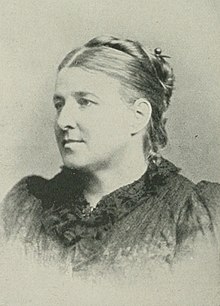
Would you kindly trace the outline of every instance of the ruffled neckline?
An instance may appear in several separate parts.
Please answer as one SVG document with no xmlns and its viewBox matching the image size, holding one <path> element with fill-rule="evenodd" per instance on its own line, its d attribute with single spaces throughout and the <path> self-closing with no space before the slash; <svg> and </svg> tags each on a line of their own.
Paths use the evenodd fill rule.
<svg viewBox="0 0 220 306">
<path fill-rule="evenodd" d="M 150 160 L 147 170 L 139 179 L 127 185 L 121 187 L 102 198 L 93 210 L 83 196 L 83 187 L 87 178 L 79 172 L 63 167 L 61 173 L 51 181 L 47 189 L 47 195 L 53 191 L 58 190 L 59 194 L 56 193 L 52 196 L 46 196 L 47 202 L 41 218 L 41 222 L 45 232 L 54 240 L 65 247 L 69 247 L 84 239 L 91 239 L 95 242 L 104 241 L 114 224 L 133 211 L 138 206 L 143 203 L 143 199 L 147 199 L 148 197 L 156 194 L 159 187 L 165 184 L 167 179 L 172 173 L 176 173 L 180 170 L 174 164 L 162 158 L 158 164 L 154 160 Z"/>
</svg>

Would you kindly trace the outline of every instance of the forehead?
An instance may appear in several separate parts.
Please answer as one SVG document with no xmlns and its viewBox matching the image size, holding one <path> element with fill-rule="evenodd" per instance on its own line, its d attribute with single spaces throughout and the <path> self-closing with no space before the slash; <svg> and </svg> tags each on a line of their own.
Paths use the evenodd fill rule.
<svg viewBox="0 0 220 306">
<path fill-rule="evenodd" d="M 79 92 L 77 91 L 86 92 L 90 92 L 102 97 L 104 95 L 109 95 L 113 96 L 115 95 L 119 95 L 121 87 L 121 83 L 116 79 L 102 72 L 96 71 L 85 70 L 81 68 L 77 67 L 73 67 L 69 68 L 64 68 L 58 73 L 56 82 L 56 86 L 55 88 L 56 92 L 61 94 L 66 95 L 71 92 Z"/>
</svg>

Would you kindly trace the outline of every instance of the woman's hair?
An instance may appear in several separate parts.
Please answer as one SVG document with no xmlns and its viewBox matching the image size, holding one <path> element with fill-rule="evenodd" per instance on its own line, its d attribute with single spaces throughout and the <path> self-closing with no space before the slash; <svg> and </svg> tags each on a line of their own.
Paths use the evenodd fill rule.
<svg viewBox="0 0 220 306">
<path fill-rule="evenodd" d="M 164 56 L 160 54 L 161 50 L 156 48 L 154 54 L 143 48 L 139 42 L 128 40 L 123 40 L 110 36 L 102 36 L 91 40 L 83 46 L 68 53 L 59 66 L 58 71 L 66 67 L 81 67 L 85 69 L 99 71 L 118 79 L 122 83 L 123 95 L 127 103 L 133 103 L 139 98 L 145 98 L 150 102 L 152 109 L 152 115 L 147 129 L 144 143 L 144 147 L 153 153 L 157 153 L 159 149 L 164 147 L 167 143 L 167 134 L 165 128 L 166 119 L 162 117 L 169 105 L 174 83 L 174 76 L 173 71 L 169 64 L 165 61 Z"/>
</svg>

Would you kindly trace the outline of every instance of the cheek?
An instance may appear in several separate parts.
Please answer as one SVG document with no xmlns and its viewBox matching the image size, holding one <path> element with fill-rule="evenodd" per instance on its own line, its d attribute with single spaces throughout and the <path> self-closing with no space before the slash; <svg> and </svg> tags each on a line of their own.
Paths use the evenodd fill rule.
<svg viewBox="0 0 220 306">
<path fill-rule="evenodd" d="M 128 132 L 130 128 L 130 119 L 128 116 L 128 114 L 119 110 L 117 112 L 117 109 L 114 113 L 106 115 L 105 120 L 103 120 L 103 123 L 107 130 L 109 130 L 110 133 L 116 133 L 119 135 L 124 134 L 125 136 Z"/>
<path fill-rule="evenodd" d="M 98 120 L 94 121 L 92 126 L 86 131 L 85 130 L 85 134 L 89 135 L 90 141 L 96 143 L 105 144 L 106 146 L 110 145 L 110 143 L 124 142 L 129 136 L 129 130 L 127 124 L 125 123 L 116 116 L 114 117 L 106 116 L 105 120 Z"/>
<path fill-rule="evenodd" d="M 126 140 L 129 136 L 130 126 L 130 114 L 122 107 L 115 105 L 109 107 L 104 107 L 93 112 L 87 113 L 81 117 L 81 120 L 78 120 L 78 126 L 83 137 L 86 142 L 87 139 L 88 143 L 94 144 L 99 142 L 108 145 L 109 142 L 120 141 Z"/>
</svg>

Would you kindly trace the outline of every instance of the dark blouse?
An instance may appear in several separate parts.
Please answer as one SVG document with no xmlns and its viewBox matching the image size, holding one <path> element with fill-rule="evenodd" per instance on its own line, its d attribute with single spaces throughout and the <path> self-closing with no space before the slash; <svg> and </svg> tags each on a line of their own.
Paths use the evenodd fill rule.
<svg viewBox="0 0 220 306">
<path fill-rule="evenodd" d="M 86 269 L 97 266 L 110 267 L 120 267 L 126 264 L 141 264 L 150 262 L 171 264 L 188 255 L 192 256 L 196 242 L 202 240 L 204 244 L 217 246 L 219 237 L 220 195 L 220 184 L 203 181 L 196 185 L 181 175 L 178 168 L 163 158 L 159 165 L 151 162 L 146 172 L 139 180 L 118 189 L 103 197 L 93 210 L 83 196 L 83 190 L 87 177 L 77 172 L 64 167 L 54 178 L 48 180 L 38 176 L 26 177 L 16 184 L 3 201 L 3 215 L 5 234 L 7 238 L 19 240 L 28 252 L 31 252 L 44 261 L 55 260 L 63 267 L 71 266 L 74 271 Z"/>
</svg>

